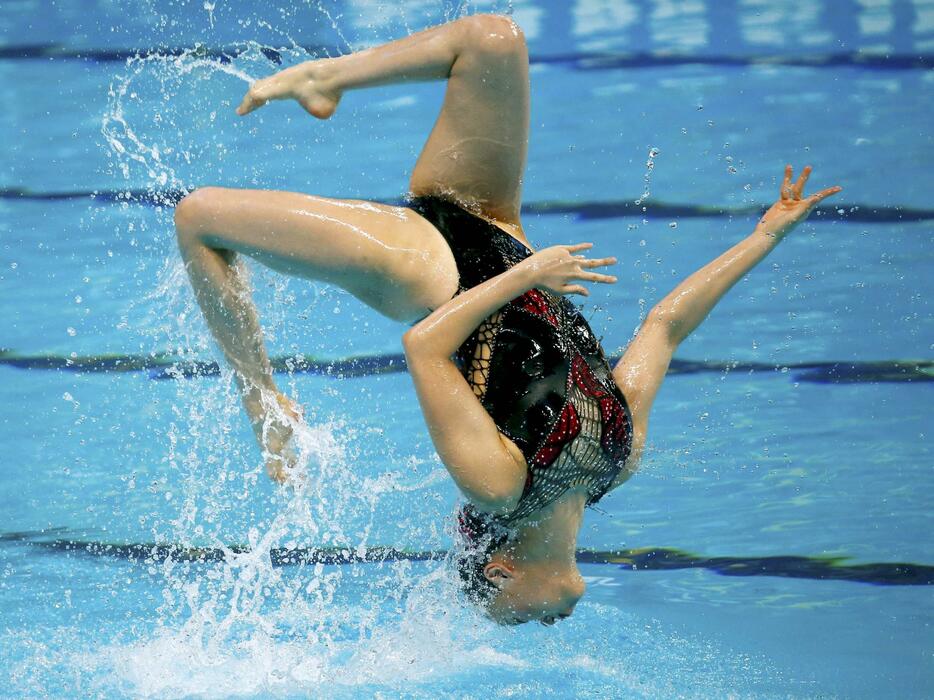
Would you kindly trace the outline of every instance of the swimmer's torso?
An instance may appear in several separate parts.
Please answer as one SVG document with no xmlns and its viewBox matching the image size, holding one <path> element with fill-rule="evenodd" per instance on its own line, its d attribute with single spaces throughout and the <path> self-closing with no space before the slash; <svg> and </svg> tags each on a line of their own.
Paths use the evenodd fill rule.
<svg viewBox="0 0 934 700">
<path fill-rule="evenodd" d="M 616 385 L 600 345 L 580 311 L 566 297 L 535 289 L 516 298 L 490 317 L 459 347 L 456 358 L 461 371 L 500 431 L 520 448 L 529 467 L 523 494 L 512 513 L 495 518 L 504 524 L 515 522 L 549 505 L 571 488 L 587 489 L 587 504 L 593 504 L 607 492 L 630 454 L 632 438 L 632 420 L 626 401 Z M 499 228 L 450 201 L 436 197 L 415 197 L 406 204 L 433 224 L 449 243 L 460 275 L 459 292 L 473 287 L 499 274 L 532 254 L 525 246 Z"/>
</svg>

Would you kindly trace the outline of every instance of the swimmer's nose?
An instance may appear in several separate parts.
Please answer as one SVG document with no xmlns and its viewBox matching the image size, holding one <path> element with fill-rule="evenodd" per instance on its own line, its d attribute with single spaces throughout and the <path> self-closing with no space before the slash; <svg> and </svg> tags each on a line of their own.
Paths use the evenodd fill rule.
<svg viewBox="0 0 934 700">
<path fill-rule="evenodd" d="M 571 616 L 571 611 L 566 612 L 558 614 L 557 617 L 552 615 L 547 616 L 541 619 L 541 623 L 548 626 L 552 626 L 556 623 L 558 619 L 565 619 Z"/>
</svg>

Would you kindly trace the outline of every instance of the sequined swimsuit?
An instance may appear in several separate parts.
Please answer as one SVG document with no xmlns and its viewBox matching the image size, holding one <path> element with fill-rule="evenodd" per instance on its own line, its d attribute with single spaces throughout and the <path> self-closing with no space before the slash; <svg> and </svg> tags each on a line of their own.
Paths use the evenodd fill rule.
<svg viewBox="0 0 934 700">
<path fill-rule="evenodd" d="M 454 360 L 500 431 L 519 446 L 529 466 L 523 494 L 513 512 L 493 519 L 505 527 L 545 507 L 573 487 L 586 486 L 588 506 L 599 501 L 623 467 L 631 449 L 632 419 L 625 399 L 615 383 L 599 342 L 578 309 L 565 297 L 534 288 L 506 304 L 484 322 L 459 348 Z M 458 294 L 504 272 L 533 253 L 498 227 L 447 199 L 431 196 L 409 198 L 405 204 L 433 224 L 448 242 L 460 274 Z M 476 510 L 467 505 L 460 515 L 461 527 L 469 537 L 480 519 Z"/>
</svg>

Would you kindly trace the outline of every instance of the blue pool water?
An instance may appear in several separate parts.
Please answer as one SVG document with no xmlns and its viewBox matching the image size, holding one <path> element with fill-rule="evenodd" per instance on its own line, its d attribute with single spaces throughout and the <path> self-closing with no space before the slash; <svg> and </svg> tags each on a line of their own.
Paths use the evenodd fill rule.
<svg viewBox="0 0 934 700">
<path fill-rule="evenodd" d="M 932 307 L 934 3 L 926 0 L 514 2 L 127 2 L 43 3 L 25 0 L 0 6 L 0 143 L 0 348 L 0 685 L 3 697 L 472 697 L 925 698 L 934 690 L 934 554 L 930 428 L 934 342 Z M 339 290 L 251 270 L 271 354 L 338 361 L 332 372 L 279 375 L 306 408 L 309 485 L 296 496 L 268 484 L 228 374 L 179 378 L 195 362 L 216 358 L 175 251 L 170 194 L 204 184 L 290 189 L 331 196 L 397 200 L 442 99 L 441 84 L 406 85 L 348 94 L 332 121 L 315 122 L 293 105 L 272 105 L 245 121 L 232 114 L 249 80 L 275 71 L 272 47 L 286 64 L 308 57 L 305 46 L 346 53 L 471 11 L 511 11 L 525 30 L 532 56 L 532 123 L 523 226 L 537 246 L 586 240 L 620 259 L 618 285 L 593 291 L 585 311 L 611 354 L 624 346 L 647 308 L 686 275 L 749 232 L 757 206 L 771 202 L 783 163 L 814 164 L 814 187 L 840 183 L 845 189 L 742 282 L 679 351 L 680 362 L 659 395 L 643 471 L 589 514 L 579 543 L 597 563 L 581 564 L 590 588 L 573 617 L 558 626 L 500 629 L 453 605 L 443 560 L 457 494 L 433 452 L 407 374 L 390 371 L 404 326 L 382 319 Z M 407 553 L 367 563 L 312 562 L 308 551 L 323 547 L 343 561 L 383 546 Z M 648 188 L 645 214 L 632 204 Z"/>
</svg>

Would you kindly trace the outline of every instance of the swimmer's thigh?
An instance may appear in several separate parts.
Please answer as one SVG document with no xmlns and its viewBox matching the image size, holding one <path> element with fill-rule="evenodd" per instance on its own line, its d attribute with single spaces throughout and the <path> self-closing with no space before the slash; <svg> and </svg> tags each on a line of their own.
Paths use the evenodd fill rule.
<svg viewBox="0 0 934 700">
<path fill-rule="evenodd" d="M 411 175 L 410 191 L 416 194 L 445 194 L 475 204 L 483 215 L 511 224 L 519 224 L 521 189 L 528 139 L 529 113 L 529 87 L 527 47 L 521 30 L 510 18 L 492 15 L 474 15 L 465 24 L 469 35 L 451 70 L 441 111 Z"/>
<path fill-rule="evenodd" d="M 457 269 L 446 242 L 434 226 L 409 209 L 360 200 L 343 200 L 289 192 L 202 188 L 183 199 L 175 212 L 180 245 L 203 245 L 213 249 L 245 254 L 270 268 L 288 275 L 328 282 L 340 286 L 382 314 L 397 320 L 414 320 L 446 301 L 457 290 Z"/>
</svg>

